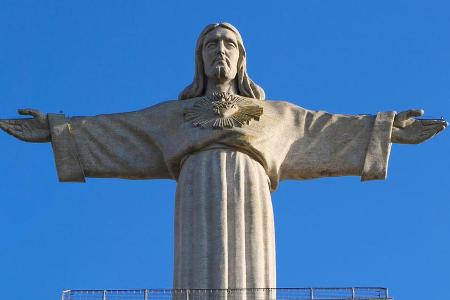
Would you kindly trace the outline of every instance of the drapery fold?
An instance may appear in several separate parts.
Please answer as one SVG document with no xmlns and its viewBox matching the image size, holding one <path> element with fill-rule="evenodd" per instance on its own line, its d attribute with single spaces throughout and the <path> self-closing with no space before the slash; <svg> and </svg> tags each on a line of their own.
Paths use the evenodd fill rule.
<svg viewBox="0 0 450 300">
<path fill-rule="evenodd" d="M 215 148 L 199 152 L 189 157 L 184 164 L 178 181 L 175 212 L 175 243 L 174 288 L 220 289 L 233 288 L 259 288 L 276 287 L 275 264 L 275 239 L 273 213 L 270 191 L 267 176 L 261 165 L 246 154 L 230 149 Z"/>
<path fill-rule="evenodd" d="M 342 115 L 304 109 L 286 102 L 246 99 L 262 109 L 263 113 L 258 121 L 252 120 L 247 126 L 227 128 L 199 128 L 183 118 L 183 112 L 200 99 L 181 101 L 170 101 L 139 111 L 90 117 L 77 117 L 69 118 L 59 114 L 48 114 L 52 143 L 59 179 L 63 181 L 84 182 L 86 177 L 95 177 L 137 179 L 177 179 L 175 218 L 175 248 L 174 287 L 182 289 L 203 288 L 211 289 L 234 288 L 276 288 L 274 220 L 270 192 L 275 190 L 280 180 L 293 179 L 307 179 L 335 176 L 361 176 L 361 180 L 385 179 L 391 145 L 390 139 L 395 112 L 389 112 L 373 115 Z"/>
</svg>

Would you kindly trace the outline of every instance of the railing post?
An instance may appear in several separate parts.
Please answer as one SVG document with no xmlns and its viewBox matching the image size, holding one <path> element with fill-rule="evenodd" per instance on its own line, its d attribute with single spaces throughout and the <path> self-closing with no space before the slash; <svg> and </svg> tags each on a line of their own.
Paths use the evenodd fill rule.
<svg viewBox="0 0 450 300">
<path fill-rule="evenodd" d="M 314 298 L 314 288 L 310 288 L 310 299 L 313 300 Z"/>
<path fill-rule="evenodd" d="M 148 300 L 148 289 L 145 289 L 144 292 L 144 300 Z"/>
<path fill-rule="evenodd" d="M 107 290 L 103 290 L 103 293 L 102 300 L 108 300 L 106 298 Z"/>
<path fill-rule="evenodd" d="M 189 300 L 189 296 L 191 296 L 189 294 L 190 290 L 188 289 L 186 289 L 186 300 Z"/>
<path fill-rule="evenodd" d="M 355 299 L 355 288 L 352 288 L 352 298 L 350 299 Z"/>
</svg>

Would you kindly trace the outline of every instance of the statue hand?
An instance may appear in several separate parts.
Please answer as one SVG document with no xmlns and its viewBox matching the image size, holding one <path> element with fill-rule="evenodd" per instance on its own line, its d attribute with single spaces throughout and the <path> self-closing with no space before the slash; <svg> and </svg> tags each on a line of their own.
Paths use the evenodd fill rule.
<svg viewBox="0 0 450 300">
<path fill-rule="evenodd" d="M 50 131 L 48 121 L 46 116 L 41 112 L 37 110 L 29 109 L 19 109 L 18 112 L 21 115 L 30 115 L 34 118 L 14 119 L 4 120 L 0 120 L 0 128 L 8 133 L 21 140 L 28 142 L 50 142 Z"/>
<path fill-rule="evenodd" d="M 423 115 L 424 111 L 420 109 L 415 109 L 401 112 L 396 115 L 394 121 L 394 126 L 392 131 L 391 142 L 395 143 L 406 144 L 417 144 L 423 142 L 437 134 L 448 126 L 448 123 L 444 120 L 435 119 L 425 120 L 421 120 L 413 118 L 418 117 Z"/>
</svg>

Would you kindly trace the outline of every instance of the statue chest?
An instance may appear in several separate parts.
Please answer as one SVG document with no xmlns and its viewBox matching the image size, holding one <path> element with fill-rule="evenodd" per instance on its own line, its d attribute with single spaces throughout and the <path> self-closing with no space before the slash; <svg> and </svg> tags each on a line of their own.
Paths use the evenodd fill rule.
<svg viewBox="0 0 450 300">
<path fill-rule="evenodd" d="M 239 96 L 226 93 L 217 93 L 210 96 L 201 97 L 190 106 L 185 108 L 183 112 L 184 120 L 190 123 L 194 127 L 201 129 L 209 128 L 218 129 L 225 129 L 240 128 L 251 125 L 251 123 L 258 122 L 263 114 L 263 107 L 254 103 L 255 102 Z"/>
</svg>

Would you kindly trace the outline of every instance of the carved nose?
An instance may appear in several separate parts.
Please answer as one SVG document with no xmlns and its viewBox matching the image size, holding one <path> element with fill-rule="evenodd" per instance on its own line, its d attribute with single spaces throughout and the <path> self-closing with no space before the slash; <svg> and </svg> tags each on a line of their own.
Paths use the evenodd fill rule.
<svg viewBox="0 0 450 300">
<path fill-rule="evenodd" d="M 222 41 L 218 43 L 218 50 L 217 48 L 218 53 L 220 53 L 224 54 L 225 52 L 225 46 L 223 42 L 224 41 Z"/>
</svg>

